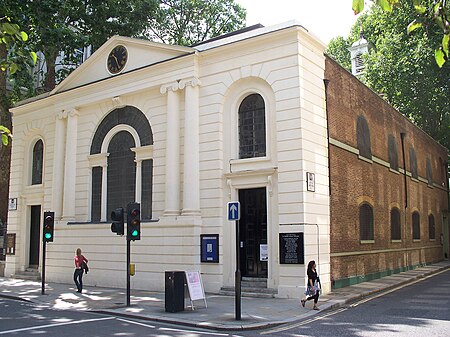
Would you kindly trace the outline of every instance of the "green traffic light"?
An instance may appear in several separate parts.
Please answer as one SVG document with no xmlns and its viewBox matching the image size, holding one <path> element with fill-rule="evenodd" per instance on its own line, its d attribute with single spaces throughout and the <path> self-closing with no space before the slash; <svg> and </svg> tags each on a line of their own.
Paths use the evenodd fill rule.
<svg viewBox="0 0 450 337">
<path fill-rule="evenodd" d="M 138 235 L 138 231 L 137 230 L 133 230 L 131 234 L 131 236 L 136 237 Z"/>
<path fill-rule="evenodd" d="M 46 233 L 45 236 L 46 239 L 49 239 L 53 236 L 49 233 Z"/>
</svg>

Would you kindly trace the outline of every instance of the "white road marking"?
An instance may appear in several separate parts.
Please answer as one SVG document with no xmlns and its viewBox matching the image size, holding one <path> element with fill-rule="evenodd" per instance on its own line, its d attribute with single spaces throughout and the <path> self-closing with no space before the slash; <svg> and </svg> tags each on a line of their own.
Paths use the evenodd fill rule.
<svg viewBox="0 0 450 337">
<path fill-rule="evenodd" d="M 11 330 L 4 331 L 0 331 L 0 335 L 19 332 L 33 330 L 37 330 L 47 328 L 51 328 L 59 326 L 69 325 L 86 323 L 107 320 L 111 320 L 116 318 L 114 317 L 104 317 L 106 318 L 89 319 L 77 321 L 69 322 L 58 323 L 45 325 L 30 327 L 23 328 Z"/>
</svg>

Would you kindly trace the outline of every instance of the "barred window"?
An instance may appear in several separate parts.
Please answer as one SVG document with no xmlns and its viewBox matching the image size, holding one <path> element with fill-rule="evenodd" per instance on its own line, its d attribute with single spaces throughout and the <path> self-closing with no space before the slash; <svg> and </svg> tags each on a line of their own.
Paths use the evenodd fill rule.
<svg viewBox="0 0 450 337">
<path fill-rule="evenodd" d="M 391 220 L 391 240 L 401 240 L 401 227 L 400 212 L 398 208 L 393 208 L 392 207 L 390 216 Z"/>
<path fill-rule="evenodd" d="M 420 240 L 420 216 L 418 212 L 414 212 L 412 215 L 413 239 L 416 240 Z"/>
<path fill-rule="evenodd" d="M 374 240 L 374 229 L 373 210 L 372 206 L 366 203 L 363 203 L 359 208 L 360 235 L 360 240 Z"/>
<path fill-rule="evenodd" d="M 359 155 L 368 159 L 372 159 L 371 151 L 371 147 L 370 132 L 368 124 L 364 116 L 360 115 L 357 119 L 357 146 L 359 151 Z"/>
<path fill-rule="evenodd" d="M 388 154 L 390 166 L 391 169 L 398 171 L 399 167 L 398 162 L 398 153 L 397 144 L 393 135 L 389 135 L 388 138 Z"/>
<path fill-rule="evenodd" d="M 416 153 L 414 149 L 412 148 L 410 148 L 410 168 L 411 174 L 413 178 L 418 179 L 418 175 L 417 162 Z"/>
<path fill-rule="evenodd" d="M 32 169 L 32 177 L 31 184 L 34 185 L 38 184 L 42 184 L 43 164 L 43 144 L 42 140 L 38 140 L 34 146 L 33 150 Z"/>
<path fill-rule="evenodd" d="M 429 238 L 430 240 L 434 240 L 435 238 L 435 220 L 433 214 L 430 214 L 428 217 L 429 234 Z"/>
<path fill-rule="evenodd" d="M 266 155 L 266 137 L 265 114 L 265 104 L 261 95 L 257 94 L 252 94 L 245 98 L 240 105 L 239 110 L 239 158 L 242 159 L 246 158 L 263 157 Z"/>
</svg>

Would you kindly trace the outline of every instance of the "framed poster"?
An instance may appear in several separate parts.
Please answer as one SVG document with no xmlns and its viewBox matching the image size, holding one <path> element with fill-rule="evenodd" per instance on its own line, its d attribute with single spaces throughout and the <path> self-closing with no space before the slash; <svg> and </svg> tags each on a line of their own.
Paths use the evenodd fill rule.
<svg viewBox="0 0 450 337">
<path fill-rule="evenodd" d="M 219 234 L 200 234 L 201 248 L 201 263 L 219 263 Z"/>
<path fill-rule="evenodd" d="M 297 232 L 295 233 L 279 233 L 280 264 L 304 264 L 304 232 Z"/>
</svg>

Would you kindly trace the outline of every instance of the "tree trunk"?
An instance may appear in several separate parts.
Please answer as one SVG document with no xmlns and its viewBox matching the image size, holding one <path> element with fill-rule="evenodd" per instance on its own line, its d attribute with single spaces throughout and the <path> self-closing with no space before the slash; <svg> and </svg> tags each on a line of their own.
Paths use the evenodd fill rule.
<svg viewBox="0 0 450 337">
<path fill-rule="evenodd" d="M 44 52 L 45 59 L 46 65 L 46 74 L 44 86 L 44 90 L 47 92 L 52 90 L 55 88 L 56 84 L 56 68 L 55 70 L 56 59 L 58 55 L 58 52 Z"/>
<path fill-rule="evenodd" d="M 8 207 L 9 189 L 10 164 L 11 156 L 11 145 L 3 146 L 0 140 L 0 222 L 7 223 L 7 217 Z M 0 72 L 0 124 L 8 128 L 12 131 L 12 123 L 11 114 L 9 111 L 9 102 L 7 98 L 6 77 L 6 73 L 1 71 Z M 0 44 L 0 59 L 5 59 L 7 52 L 4 44 Z M 1 236 L 4 233 L 0 233 Z M 0 259 L 2 259 L 1 255 Z"/>
</svg>

